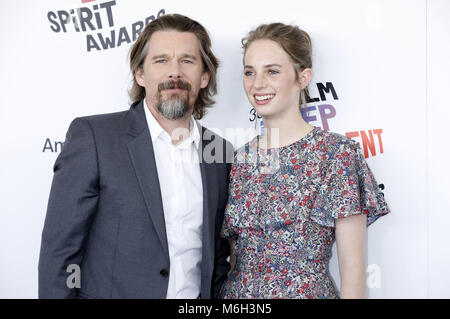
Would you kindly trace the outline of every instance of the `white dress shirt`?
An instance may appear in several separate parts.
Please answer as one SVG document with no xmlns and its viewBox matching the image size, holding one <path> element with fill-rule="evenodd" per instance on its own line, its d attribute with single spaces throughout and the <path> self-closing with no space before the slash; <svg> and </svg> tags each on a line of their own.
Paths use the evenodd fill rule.
<svg viewBox="0 0 450 319">
<path fill-rule="evenodd" d="M 144 99 L 144 109 L 152 140 L 161 193 L 163 206 L 170 261 L 169 280 L 167 298 L 197 298 L 200 292 L 202 251 L 203 194 L 203 188 L 197 149 L 200 142 L 200 135 L 196 122 L 191 115 L 189 135 L 183 142 L 175 146 L 171 142 L 171 137 L 159 124 L 149 110 Z"/>
</svg>

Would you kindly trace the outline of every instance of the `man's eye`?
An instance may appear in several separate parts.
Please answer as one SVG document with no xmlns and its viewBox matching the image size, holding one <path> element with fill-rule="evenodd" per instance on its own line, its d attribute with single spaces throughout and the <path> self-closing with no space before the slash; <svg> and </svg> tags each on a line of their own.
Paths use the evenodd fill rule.
<svg viewBox="0 0 450 319">
<path fill-rule="evenodd" d="M 156 63 L 164 63 L 167 61 L 164 59 L 159 59 L 154 62 Z"/>
<path fill-rule="evenodd" d="M 183 60 L 183 63 L 189 64 L 194 63 L 190 60 Z"/>
</svg>

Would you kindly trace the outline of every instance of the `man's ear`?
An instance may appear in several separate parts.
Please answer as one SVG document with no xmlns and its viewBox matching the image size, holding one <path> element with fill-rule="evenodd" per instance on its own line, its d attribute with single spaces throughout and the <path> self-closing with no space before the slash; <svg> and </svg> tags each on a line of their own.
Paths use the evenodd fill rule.
<svg viewBox="0 0 450 319">
<path fill-rule="evenodd" d="M 137 83 L 142 87 L 146 86 L 145 85 L 143 70 L 141 67 L 140 67 L 135 70 L 134 75 Z"/>
<path fill-rule="evenodd" d="M 206 87 L 209 83 L 210 78 L 210 74 L 209 71 L 206 71 L 202 73 L 201 77 L 201 81 L 200 86 L 202 89 Z"/>
</svg>

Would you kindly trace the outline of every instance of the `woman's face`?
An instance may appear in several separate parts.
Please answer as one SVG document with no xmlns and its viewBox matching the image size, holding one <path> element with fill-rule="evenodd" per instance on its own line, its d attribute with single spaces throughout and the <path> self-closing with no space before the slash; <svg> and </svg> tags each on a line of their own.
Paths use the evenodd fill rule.
<svg viewBox="0 0 450 319">
<path fill-rule="evenodd" d="M 245 90 L 249 100 L 259 115 L 266 119 L 279 117 L 280 115 L 293 112 L 293 108 L 299 111 L 299 100 L 302 87 L 298 80 L 297 81 L 293 62 L 288 55 L 279 44 L 271 40 L 263 39 L 265 40 L 254 40 L 247 49 L 244 59 L 244 77 L 243 81 Z"/>
</svg>

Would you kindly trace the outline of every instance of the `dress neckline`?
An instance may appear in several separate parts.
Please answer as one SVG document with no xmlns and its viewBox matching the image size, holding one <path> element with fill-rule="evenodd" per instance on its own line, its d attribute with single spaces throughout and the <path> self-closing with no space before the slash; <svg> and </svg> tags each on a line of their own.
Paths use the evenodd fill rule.
<svg viewBox="0 0 450 319">
<path fill-rule="evenodd" d="M 303 136 L 303 137 L 298 140 L 286 145 L 278 147 L 270 148 L 260 148 L 259 145 L 259 139 L 261 135 L 256 136 L 254 141 L 259 150 L 266 151 L 281 150 L 287 148 L 288 148 L 294 145 L 302 142 L 311 138 L 316 132 L 320 130 L 320 127 L 314 126 L 312 130 Z"/>
</svg>

